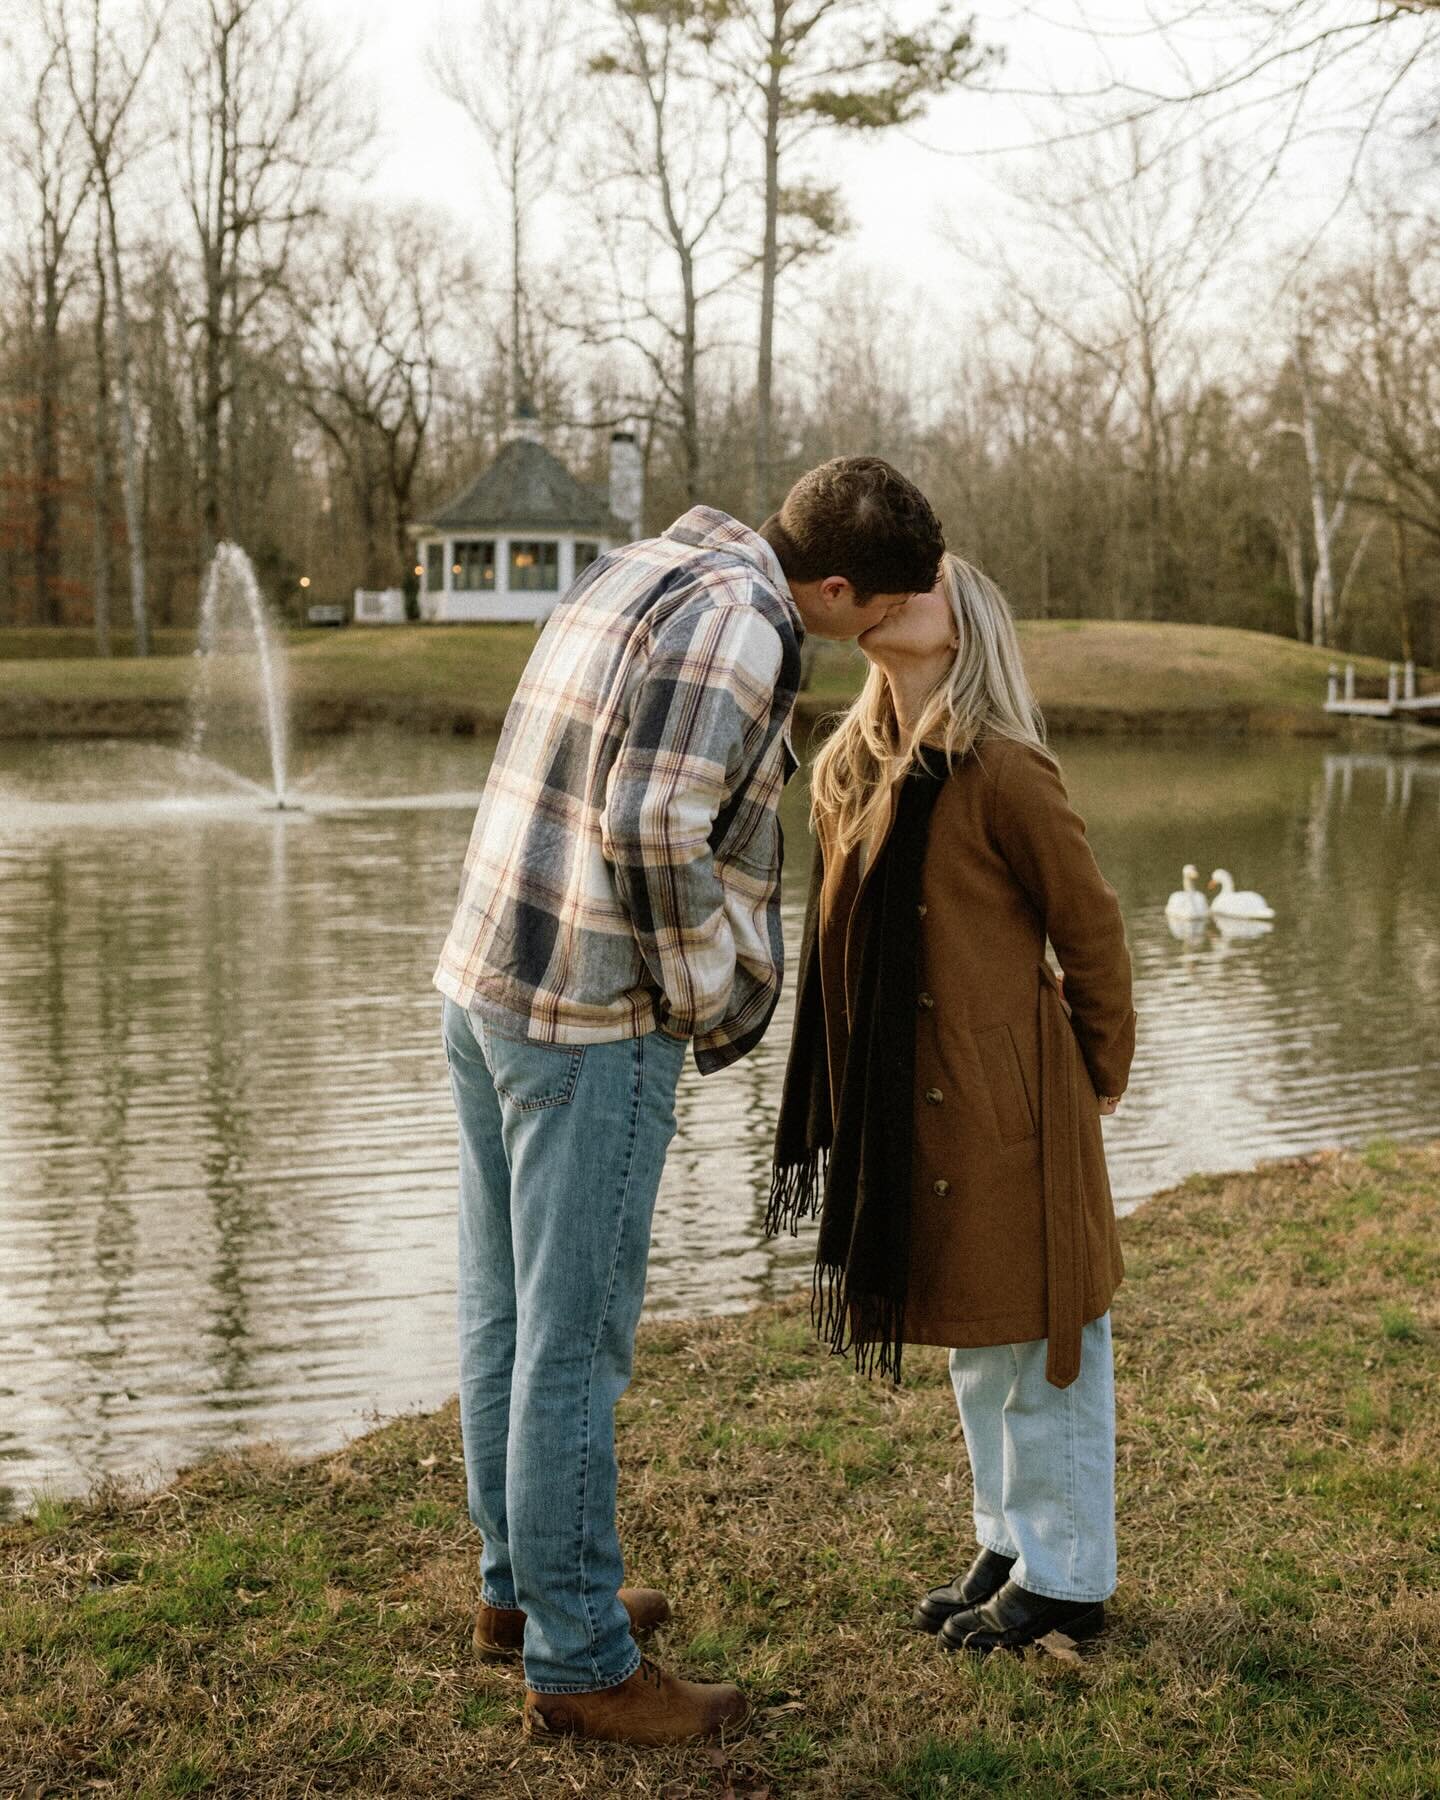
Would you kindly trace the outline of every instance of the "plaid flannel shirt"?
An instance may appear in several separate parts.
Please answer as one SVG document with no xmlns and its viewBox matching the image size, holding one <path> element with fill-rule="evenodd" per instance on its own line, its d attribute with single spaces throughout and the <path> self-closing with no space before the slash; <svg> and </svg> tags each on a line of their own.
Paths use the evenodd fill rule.
<svg viewBox="0 0 1440 1800">
<path fill-rule="evenodd" d="M 801 622 L 774 551 L 760 536 L 720 511 L 696 506 L 660 537 L 628 545 L 591 565 L 549 619 L 512 700 L 471 836 L 457 912 L 434 979 L 440 992 L 506 1031 L 544 1043 L 583 1044 L 640 1035 L 657 1027 L 693 1040 L 697 1066 L 707 1073 L 740 1058 L 759 1042 L 773 1013 L 784 971 L 778 896 L 783 848 L 776 807 L 794 763 L 787 730 L 799 684 Z"/>
</svg>

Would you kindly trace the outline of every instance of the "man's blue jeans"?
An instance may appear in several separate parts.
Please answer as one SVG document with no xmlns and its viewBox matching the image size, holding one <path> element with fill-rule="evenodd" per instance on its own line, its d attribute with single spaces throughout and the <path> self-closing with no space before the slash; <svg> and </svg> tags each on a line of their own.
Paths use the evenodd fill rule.
<svg viewBox="0 0 1440 1800">
<path fill-rule="evenodd" d="M 443 1028 L 460 1128 L 459 1277 L 460 1408 L 471 1518 L 482 1534 L 482 1596 L 489 1605 L 526 1611 L 524 1662 L 528 1686 L 549 1693 L 595 1691 L 626 1680 L 641 1660 L 617 1592 L 624 1574 L 616 1521 L 615 1405 L 630 1380 L 634 1338 L 643 1299 L 655 1198 L 675 1123 L 674 1099 L 687 1045 L 663 1033 L 587 1046 L 550 1046 L 514 1039 L 447 1000 Z"/>
<path fill-rule="evenodd" d="M 1106 1314 L 1083 1327 L 1081 1373 L 1063 1390 L 1045 1380 L 1047 1340 L 950 1351 L 949 1365 L 973 1476 L 975 1532 L 980 1545 L 1017 1560 L 1010 1577 L 1028 1591 L 1060 1600 L 1106 1600 L 1116 1587 L 1114 1376 L 1110 1315 Z"/>
</svg>

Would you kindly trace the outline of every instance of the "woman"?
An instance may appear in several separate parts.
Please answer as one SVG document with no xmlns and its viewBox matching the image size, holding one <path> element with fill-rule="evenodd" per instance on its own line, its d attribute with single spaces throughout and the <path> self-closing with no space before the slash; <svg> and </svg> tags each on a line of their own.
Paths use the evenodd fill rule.
<svg viewBox="0 0 1440 1800">
<path fill-rule="evenodd" d="M 1115 1584 L 1113 1371 L 1108 1307 L 1123 1272 L 1098 1117 L 1116 1110 L 1135 1043 L 1129 958 L 1117 898 L 1100 874 L 1043 737 L 1005 599 L 980 572 L 949 556 L 935 591 L 913 598 L 858 639 L 872 667 L 864 689 L 816 760 L 812 790 L 817 849 L 793 1043 L 779 1122 L 769 1229 L 820 1210 L 814 1316 L 833 1347 L 898 1379 L 904 1343 L 945 1344 L 973 1477 L 977 1555 L 967 1571 L 921 1598 L 912 1622 L 951 1649 L 1017 1649 L 1057 1628 L 1078 1641 L 1099 1631 Z M 1058 977 L 1044 958 L 1047 937 L 1064 972 Z"/>
</svg>

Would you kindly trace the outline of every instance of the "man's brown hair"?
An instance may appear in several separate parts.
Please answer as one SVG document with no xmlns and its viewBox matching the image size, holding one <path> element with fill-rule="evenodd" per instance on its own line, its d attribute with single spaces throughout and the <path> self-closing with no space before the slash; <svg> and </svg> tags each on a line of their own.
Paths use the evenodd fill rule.
<svg viewBox="0 0 1440 1800">
<path fill-rule="evenodd" d="M 875 456 L 836 457 L 808 471 L 794 483 L 781 507 L 759 530 L 776 551 L 788 580 L 807 582 L 845 576 L 861 601 L 880 593 L 928 592 L 936 583 L 945 546 L 941 524 L 923 493 L 890 464 Z"/>
</svg>

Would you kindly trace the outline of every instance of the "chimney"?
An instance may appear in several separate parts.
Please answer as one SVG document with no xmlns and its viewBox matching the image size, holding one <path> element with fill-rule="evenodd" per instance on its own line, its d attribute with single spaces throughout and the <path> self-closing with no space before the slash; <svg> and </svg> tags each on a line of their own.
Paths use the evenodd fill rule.
<svg viewBox="0 0 1440 1800">
<path fill-rule="evenodd" d="M 506 435 L 506 443 L 520 440 L 534 442 L 543 442 L 543 431 L 535 408 L 528 398 L 522 396 L 515 405 Z"/>
<path fill-rule="evenodd" d="M 623 525 L 630 541 L 643 537 L 643 475 L 641 455 L 635 432 L 627 430 L 617 430 L 612 433 L 610 454 L 609 495 L 610 510 Z"/>
</svg>

